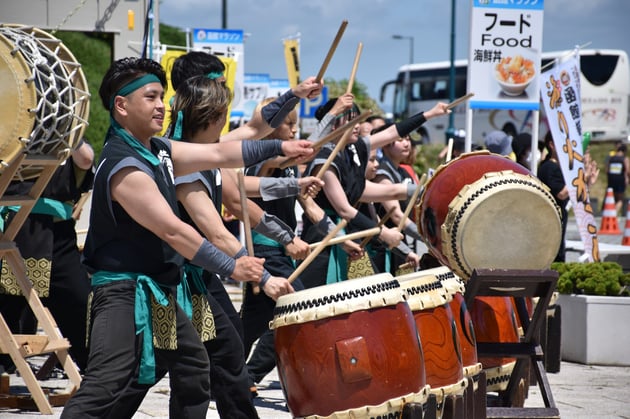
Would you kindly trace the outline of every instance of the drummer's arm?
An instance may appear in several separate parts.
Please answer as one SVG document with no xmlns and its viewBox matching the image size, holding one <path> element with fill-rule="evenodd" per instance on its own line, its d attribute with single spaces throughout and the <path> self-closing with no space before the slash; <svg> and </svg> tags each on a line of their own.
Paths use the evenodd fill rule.
<svg viewBox="0 0 630 419">
<path fill-rule="evenodd" d="M 366 185 L 361 198 L 361 202 L 383 202 L 393 200 L 402 200 L 406 199 L 412 195 L 416 185 L 410 186 L 403 184 L 394 184 L 390 182 L 389 184 L 381 184 L 370 181 L 366 181 Z"/>
<path fill-rule="evenodd" d="M 94 160 L 94 153 L 93 149 L 89 143 L 82 139 L 79 144 L 76 148 L 72 150 L 72 160 L 75 166 L 83 170 L 88 170 L 92 167 Z"/>
</svg>

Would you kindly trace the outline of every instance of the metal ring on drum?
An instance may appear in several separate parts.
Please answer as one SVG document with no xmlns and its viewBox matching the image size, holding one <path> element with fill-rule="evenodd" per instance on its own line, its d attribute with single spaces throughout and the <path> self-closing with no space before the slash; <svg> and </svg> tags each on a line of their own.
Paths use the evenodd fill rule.
<svg viewBox="0 0 630 419">
<path fill-rule="evenodd" d="M 78 144 L 83 135 L 87 122 L 89 111 L 89 89 L 80 65 L 72 54 L 60 40 L 41 30 L 28 26 L 13 24 L 0 24 L 0 36 L 3 44 L 9 46 L 11 55 L 21 57 L 28 67 L 27 76 L 24 80 L 36 97 L 35 102 L 23 110 L 32 116 L 30 126 L 20 127 L 22 132 L 9 134 L 19 138 L 25 152 L 29 155 L 42 155 L 57 158 L 68 156 L 70 151 Z M 36 166 L 31 166 L 16 173 L 15 179 L 20 181 L 37 177 L 40 169 Z M 15 142 L 15 137 L 9 137 L 7 142 Z"/>
<path fill-rule="evenodd" d="M 464 279 L 468 279 L 474 268 L 512 269 L 547 269 L 555 257 L 561 238 L 560 212 L 547 187 L 523 167 L 507 158 L 485 151 L 465 154 L 440 167 L 429 181 L 421 198 L 419 229 L 431 253 L 442 263 Z"/>
<path fill-rule="evenodd" d="M 389 273 L 371 276 L 308 289 L 282 296 L 277 301 L 270 327 L 274 329 L 277 365 L 280 381 L 289 409 L 294 417 L 367 417 L 400 415 L 406 403 L 425 403 L 429 395 L 422 360 L 422 354 L 415 322 L 399 283 Z"/>
<path fill-rule="evenodd" d="M 402 288 L 408 295 L 407 301 L 413 313 L 420 337 L 423 354 L 426 379 L 431 388 L 431 393 L 436 395 L 440 412 L 446 395 L 462 395 L 466 389 L 467 383 L 463 373 L 462 354 L 459 338 L 450 305 L 452 295 L 445 288 L 440 280 L 434 275 L 420 271 L 396 277 Z"/>
</svg>

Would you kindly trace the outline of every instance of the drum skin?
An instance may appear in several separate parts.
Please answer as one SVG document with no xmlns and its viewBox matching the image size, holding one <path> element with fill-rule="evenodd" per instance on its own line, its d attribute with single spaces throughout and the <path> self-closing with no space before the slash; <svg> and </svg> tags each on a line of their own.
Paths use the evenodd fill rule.
<svg viewBox="0 0 630 419">
<path fill-rule="evenodd" d="M 524 167 L 505 157 L 484 151 L 465 154 L 438 168 L 426 186 L 417 210 L 419 214 L 418 228 L 431 254 L 463 279 L 467 280 L 475 268 L 515 269 L 548 269 L 556 254 L 561 238 L 561 228 L 559 210 L 547 188 Z"/>
<path fill-rule="evenodd" d="M 327 416 L 340 412 L 385 404 L 390 400 L 426 391 L 426 383 L 422 352 L 413 315 L 403 297 L 397 303 L 382 305 L 382 298 L 375 294 L 368 305 L 375 308 L 366 308 L 360 303 L 356 308 L 348 309 L 352 305 L 356 295 L 353 290 L 340 292 L 336 290 L 329 295 L 323 294 L 327 289 L 341 286 L 361 288 L 357 300 L 364 299 L 363 293 L 372 286 L 362 287 L 360 278 L 350 281 L 305 290 L 290 295 L 291 303 L 283 306 L 283 297 L 278 298 L 275 317 L 270 326 L 275 330 L 276 359 L 279 376 L 289 409 L 294 417 L 317 416 Z M 330 301 L 344 293 L 344 301 Z M 309 296 L 310 291 L 320 293 L 316 299 Z M 310 314 L 301 317 L 300 312 L 311 310 Z M 403 296 L 396 281 L 398 294 Z M 352 292 L 353 297 L 345 297 Z M 298 299 L 302 294 L 304 299 Z"/>
</svg>

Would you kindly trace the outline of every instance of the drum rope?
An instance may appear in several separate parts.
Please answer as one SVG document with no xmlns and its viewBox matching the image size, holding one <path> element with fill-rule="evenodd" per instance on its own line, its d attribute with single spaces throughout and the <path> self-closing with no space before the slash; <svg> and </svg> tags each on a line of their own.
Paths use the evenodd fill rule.
<svg viewBox="0 0 630 419">
<path fill-rule="evenodd" d="M 80 0 L 79 4 L 72 10 L 66 15 L 66 16 L 50 33 L 54 35 L 61 27 L 65 25 L 70 18 L 75 14 L 86 4 L 87 0 Z"/>
</svg>

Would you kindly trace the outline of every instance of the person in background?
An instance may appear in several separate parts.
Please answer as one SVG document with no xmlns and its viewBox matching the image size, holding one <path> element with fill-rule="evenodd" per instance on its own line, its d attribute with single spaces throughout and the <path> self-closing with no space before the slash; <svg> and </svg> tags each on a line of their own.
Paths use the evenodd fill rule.
<svg viewBox="0 0 630 419">
<path fill-rule="evenodd" d="M 515 157 L 511 145 L 512 141 L 512 137 L 503 131 L 499 130 L 489 132 L 484 139 L 484 144 L 487 150 L 493 153 L 505 156 L 515 161 Z"/>
<path fill-rule="evenodd" d="M 630 180 L 630 160 L 627 155 L 627 146 L 622 143 L 617 146 L 615 154 L 608 159 L 606 174 L 607 172 L 607 187 L 613 190 L 615 205 L 617 216 L 619 216 L 626 201 L 625 191 Z"/>
<path fill-rule="evenodd" d="M 34 282 L 35 289 L 40 293 L 41 301 L 50 311 L 63 336 L 68 339 L 71 345 L 69 353 L 81 372 L 85 370 L 89 353 L 86 346 L 86 317 L 90 285 L 85 267 L 81 265 L 75 225 L 81 209 L 76 207 L 82 195 L 92 188 L 94 176 L 94 151 L 86 139 L 81 139 L 68 158 L 56 170 L 39 199 L 14 239 L 24 259 L 38 262 L 27 264 L 27 276 L 32 279 L 40 278 Z M 13 296 L 15 290 L 5 287 L 6 282 L 16 284 L 15 275 L 7 264 L 3 262 L 0 286 L 0 311 L 13 333 L 26 334 L 35 334 L 37 330 L 37 321 L 21 292 Z M 7 195 L 28 193 L 35 181 L 28 180 L 21 182 L 12 182 L 7 191 Z M 14 367 L 9 355 L 0 355 L 0 363 L 10 372 Z M 42 278 L 50 281 L 44 289 L 38 289 Z M 8 207 L 7 222 L 16 214 Z"/>
<path fill-rule="evenodd" d="M 561 221 L 562 231 L 560 245 L 557 255 L 554 261 L 559 262 L 564 262 L 566 258 L 565 243 L 565 239 L 568 217 L 567 205 L 569 201 L 569 192 L 563 177 L 561 168 L 558 162 L 558 158 L 553 138 L 549 130 L 545 137 L 544 142 L 547 152 L 546 156 L 539 165 L 537 173 L 537 177 L 546 185 L 550 188 L 550 191 L 561 211 Z"/>
<path fill-rule="evenodd" d="M 110 126 L 95 177 L 89 227 L 84 249 L 84 262 L 90 274 L 94 295 L 91 307 L 90 351 L 87 368 L 81 386 L 65 405 L 61 418 L 131 417 L 142 399 L 125 397 L 126 393 L 149 388 L 168 372 L 171 386 L 169 411 L 171 417 L 206 417 L 210 397 L 209 356 L 183 306 L 189 306 L 177 288 L 181 283 L 185 258 L 197 266 L 231 276 L 235 268 L 234 260 L 226 257 L 179 217 L 174 182 L 175 177 L 220 166 L 239 167 L 282 153 L 302 160 L 310 157 L 313 152 L 310 142 L 272 143 L 237 141 L 220 144 L 189 144 L 153 137 L 162 130 L 165 111 L 163 99 L 166 76 L 161 66 L 153 60 L 129 57 L 115 61 L 106 72 L 99 90 L 102 105 L 110 112 Z M 260 283 L 262 274 L 248 279 Z M 281 293 L 291 292 L 286 287 Z"/>
<path fill-rule="evenodd" d="M 517 162 L 531 171 L 531 157 L 532 159 L 531 146 L 532 136 L 528 133 L 521 133 L 516 136 L 512 141 L 511 146 Z M 534 158 L 534 164 L 538 165 L 540 161 L 540 152 L 536 148 Z"/>
</svg>

